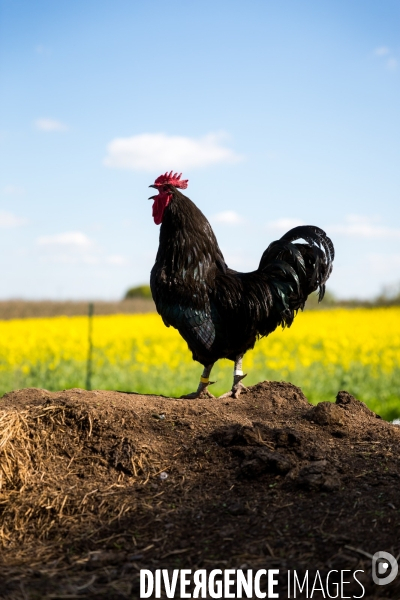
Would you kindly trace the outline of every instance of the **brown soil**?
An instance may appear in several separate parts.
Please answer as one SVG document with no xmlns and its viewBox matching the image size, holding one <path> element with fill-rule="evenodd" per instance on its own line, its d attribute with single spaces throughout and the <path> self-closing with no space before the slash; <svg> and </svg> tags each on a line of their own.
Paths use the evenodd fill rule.
<svg viewBox="0 0 400 600">
<path fill-rule="evenodd" d="M 106 391 L 87 392 L 79 389 L 51 393 L 45 390 L 28 389 L 7 393 L 1 401 L 0 424 L 0 471 L 2 486 L 0 493 L 0 535 L 3 545 L 0 568 L 0 597 L 20 599 L 47 598 L 139 598 L 139 569 L 206 568 L 280 569 L 280 598 L 286 598 L 286 570 L 295 568 L 298 573 L 333 570 L 365 570 L 357 575 L 367 590 L 364 598 L 400 598 L 400 576 L 388 586 L 373 586 L 371 576 L 371 555 L 384 549 L 397 557 L 400 551 L 398 532 L 400 523 L 400 428 L 383 421 L 346 392 L 339 392 L 335 403 L 309 404 L 299 388 L 285 383 L 265 382 L 252 387 L 239 398 L 191 401 Z M 348 597 L 360 596 L 361 588 L 355 585 L 346 587 Z"/>
<path fill-rule="evenodd" d="M 36 318 L 60 316 L 72 316 L 87 315 L 88 311 L 89 301 L 54 301 L 48 300 L 34 301 L 16 300 L 4 300 L 0 301 L 0 320 L 4 320 L 26 318 Z M 155 312 L 155 306 L 153 301 L 149 299 L 134 298 L 125 300 L 112 302 L 102 301 L 93 301 L 95 315 L 126 314 Z"/>
</svg>

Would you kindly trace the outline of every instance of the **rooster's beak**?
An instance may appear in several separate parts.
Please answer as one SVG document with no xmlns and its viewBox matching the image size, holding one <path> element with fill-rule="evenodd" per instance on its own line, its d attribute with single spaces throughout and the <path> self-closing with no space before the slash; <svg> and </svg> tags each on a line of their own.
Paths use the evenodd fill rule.
<svg viewBox="0 0 400 600">
<path fill-rule="evenodd" d="M 157 186 L 155 185 L 149 185 L 149 187 L 156 189 L 157 189 Z"/>
<path fill-rule="evenodd" d="M 156 185 L 149 185 L 150 188 L 158 189 Z M 147 199 L 151 200 L 149 199 L 154 199 L 155 197 L 156 196 L 152 196 Z"/>
<path fill-rule="evenodd" d="M 153 187 L 156 190 L 158 190 L 158 187 L 155 185 L 149 185 L 149 187 Z M 154 196 L 149 196 L 151 197 L 147 199 L 149 200 L 152 200 L 156 197 Z"/>
</svg>

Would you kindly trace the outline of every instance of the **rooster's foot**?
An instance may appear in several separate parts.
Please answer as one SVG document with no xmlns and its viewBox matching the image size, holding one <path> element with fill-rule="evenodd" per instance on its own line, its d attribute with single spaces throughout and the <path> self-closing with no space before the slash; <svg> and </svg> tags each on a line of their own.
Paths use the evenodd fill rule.
<svg viewBox="0 0 400 600">
<path fill-rule="evenodd" d="M 216 382 L 210 382 L 208 381 L 207 383 L 201 382 L 200 383 L 198 388 L 197 391 L 180 397 L 182 399 L 203 399 L 214 398 L 213 394 L 208 390 L 208 386 Z"/>
<path fill-rule="evenodd" d="M 214 398 L 213 394 L 206 389 L 205 390 L 199 391 L 194 392 L 186 395 L 182 395 L 179 399 L 203 399 Z"/>
<path fill-rule="evenodd" d="M 194 392 L 186 395 L 182 395 L 179 399 L 205 399 L 214 398 L 213 394 L 207 390 L 200 392 Z"/>
<path fill-rule="evenodd" d="M 248 374 L 243 374 L 245 375 L 235 375 L 234 378 L 234 382 L 231 390 L 228 392 L 219 397 L 220 398 L 233 398 L 237 399 L 242 391 L 247 391 L 248 388 L 244 386 L 241 382 L 241 381 Z"/>
</svg>

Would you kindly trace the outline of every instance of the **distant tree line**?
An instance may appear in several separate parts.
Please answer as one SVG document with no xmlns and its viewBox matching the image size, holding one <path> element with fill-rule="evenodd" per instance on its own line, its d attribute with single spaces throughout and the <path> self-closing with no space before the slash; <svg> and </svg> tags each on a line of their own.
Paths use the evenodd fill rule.
<svg viewBox="0 0 400 600">
<path fill-rule="evenodd" d="M 357 298 L 342 299 L 338 299 L 331 291 L 327 290 L 323 302 L 318 304 L 318 294 L 312 294 L 307 301 L 306 308 L 311 309 L 341 307 L 379 307 L 400 306 L 400 282 L 391 286 L 385 286 L 380 293 L 374 298 L 369 300 L 365 300 Z M 132 287 L 125 294 L 124 299 L 140 298 L 143 299 L 152 299 L 150 285 L 143 284 L 138 286 Z"/>
<path fill-rule="evenodd" d="M 141 285 L 129 288 L 125 294 L 124 299 L 140 298 L 145 299 L 151 299 L 152 297 L 150 287 L 149 285 L 144 284 L 142 285 Z"/>
<path fill-rule="evenodd" d="M 400 283 L 397 284 L 383 287 L 382 291 L 374 298 L 370 299 L 351 298 L 347 299 L 338 299 L 331 291 L 326 291 L 326 292 L 323 302 L 319 305 L 317 294 L 312 294 L 307 301 L 306 306 L 309 309 L 341 307 L 346 308 L 367 307 L 365 308 L 400 306 Z"/>
</svg>

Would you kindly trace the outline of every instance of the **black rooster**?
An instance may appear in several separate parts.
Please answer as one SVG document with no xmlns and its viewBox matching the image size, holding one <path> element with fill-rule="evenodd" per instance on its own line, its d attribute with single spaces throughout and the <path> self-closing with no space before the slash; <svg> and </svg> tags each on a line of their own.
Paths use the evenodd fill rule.
<svg viewBox="0 0 400 600">
<path fill-rule="evenodd" d="M 172 171 L 157 178 L 153 186 L 158 192 L 153 198 L 153 217 L 156 224 L 161 224 L 159 247 L 150 280 L 151 290 L 156 307 L 166 326 L 172 326 L 178 330 L 187 343 L 194 359 L 205 366 L 197 391 L 183 398 L 197 398 L 203 395 L 211 396 L 207 389 L 211 370 L 217 359 L 226 358 L 234 361 L 234 376 L 232 389 L 227 395 L 237 398 L 243 386 L 242 358 L 246 351 L 254 347 L 256 340 L 271 333 L 279 326 L 290 326 L 298 310 L 303 308 L 309 294 L 319 289 L 319 301 L 324 295 L 326 282 L 331 272 L 334 250 L 332 242 L 321 229 L 314 226 L 297 226 L 278 240 L 271 243 L 262 255 L 258 269 L 249 273 L 241 273 L 228 268 L 209 222 L 193 202 L 177 189 L 187 189 L 188 182 Z M 307 243 L 292 243 L 301 238 Z"/>
</svg>

